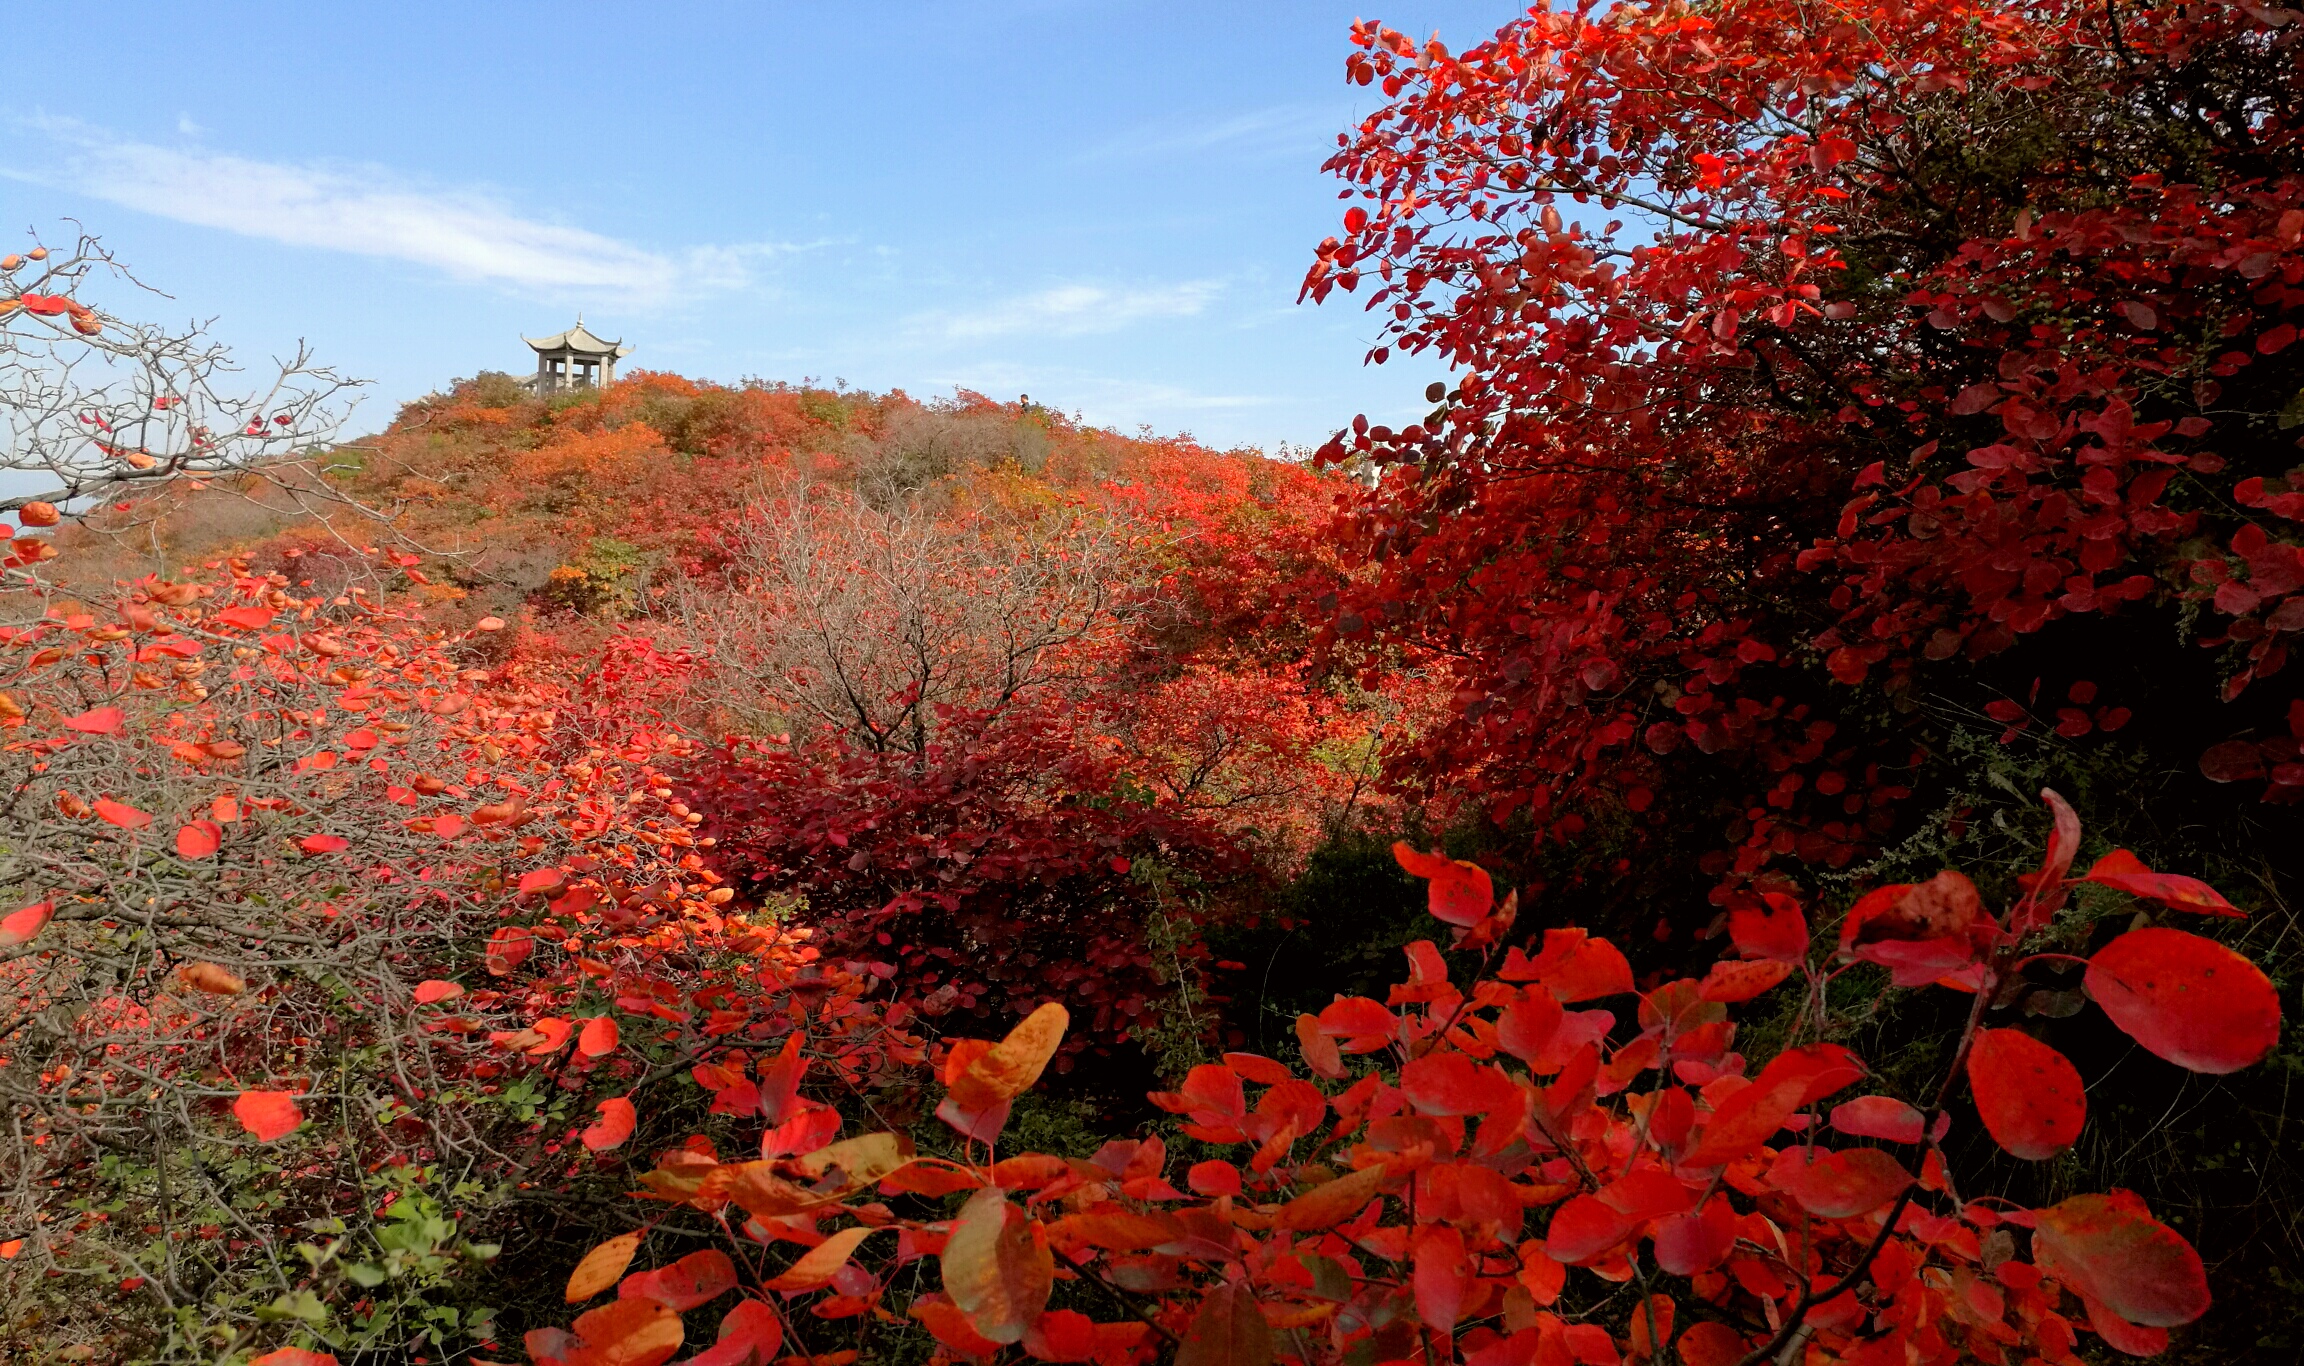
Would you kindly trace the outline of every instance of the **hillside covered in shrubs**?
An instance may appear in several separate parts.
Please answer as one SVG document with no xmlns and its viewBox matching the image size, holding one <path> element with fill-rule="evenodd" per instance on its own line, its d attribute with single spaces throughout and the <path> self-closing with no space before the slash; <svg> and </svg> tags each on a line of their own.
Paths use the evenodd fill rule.
<svg viewBox="0 0 2304 1366">
<path fill-rule="evenodd" d="M 914 1361 L 1535 1366 L 2291 1361 L 2304 1346 L 2304 1186 L 2291 1107 L 2304 712 L 2287 638 L 2304 626 L 2304 473 L 2296 454 L 2304 253 L 2296 14 L 2248 6 L 1913 5 L 1844 12 L 1741 1 L 1535 11 L 1464 51 L 1356 23 L 1344 74 L 1383 100 L 1331 155 L 1348 204 L 1303 281 L 1307 300 L 1371 309 L 1378 346 L 1448 364 L 1417 424 L 1348 423 L 1308 461 L 1096 429 L 1028 404 L 637 373 L 605 389 L 541 395 L 501 374 L 456 381 L 361 439 L 319 441 L 334 377 L 295 367 L 267 401 L 219 396 L 212 352 L 100 308 L 101 246 L 0 261 L 10 376 L 114 366 L 105 385 L 17 384 L 14 466 L 56 484 L 14 508 L 0 609 L 0 1101 L 0 1344 L 25 1360 L 707 1366 Z"/>
</svg>

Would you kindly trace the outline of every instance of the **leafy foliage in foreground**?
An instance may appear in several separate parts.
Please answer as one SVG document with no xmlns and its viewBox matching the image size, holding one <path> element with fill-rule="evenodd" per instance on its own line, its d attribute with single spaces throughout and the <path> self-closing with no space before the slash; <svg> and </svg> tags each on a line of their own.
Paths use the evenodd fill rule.
<svg viewBox="0 0 2304 1366">
<path fill-rule="evenodd" d="M 1782 894 L 1742 897 L 1732 910 L 1734 957 L 1640 993 L 1618 949 L 1575 928 L 1547 929 L 1538 953 L 1502 947 L 1518 911 L 1478 866 L 1398 847 L 1470 965 L 1461 984 L 1434 943 L 1409 945 L 1410 976 L 1383 1000 L 1347 996 L 1297 1022 L 1302 1067 L 1235 1051 L 1155 1097 L 1211 1155 L 1170 1180 L 1174 1165 L 1160 1140 L 1111 1142 L 1092 1155 L 999 1151 L 1001 1130 L 1061 1043 L 1068 1012 L 1043 1004 L 998 1043 L 962 1039 L 943 1054 L 941 1120 L 969 1141 L 955 1159 L 921 1155 L 903 1133 L 873 1133 L 787 1156 L 773 1133 L 759 1161 L 724 1162 L 690 1143 L 642 1177 L 645 1197 L 710 1215 L 728 1244 L 625 1277 L 642 1239 L 629 1233 L 600 1246 L 567 1286 L 572 1305 L 617 1288 L 617 1299 L 526 1339 L 542 1366 L 658 1366 L 687 1343 L 686 1313 L 736 1293 L 695 1363 L 748 1366 L 837 1337 L 869 1355 L 899 1311 L 932 1333 L 942 1359 L 1131 1363 L 1169 1352 L 1192 1366 L 1397 1360 L 1515 1366 L 1676 1359 L 1697 1366 L 1737 1366 L 1804 1352 L 1812 1362 L 2075 1361 L 2082 1330 L 2124 1353 L 2151 1356 L 2210 1303 L 2199 1255 L 2131 1193 L 2079 1194 L 2038 1209 L 1957 1189 L 1941 1153 L 1963 1085 L 1995 1143 L 2023 1161 L 2048 1161 L 2081 1135 L 2088 1102 L 2078 1069 L 2009 1014 L 2066 955 L 2041 950 L 2076 885 L 2108 885 L 2188 915 L 2238 915 L 2205 883 L 2151 871 L 2123 850 L 2070 877 L 2081 828 L 2062 798 L 2046 793 L 2054 824 L 2043 864 L 1997 914 L 1959 871 L 1870 892 L 1842 919 L 1836 943 L 1815 952 L 1803 908 Z M 2255 1065 L 2277 1042 L 2281 1011 L 2264 973 L 2211 938 L 2156 923 L 2124 932 L 2083 960 L 2088 992 L 2137 1044 L 2183 1067 L 2216 1074 Z M 1926 1089 L 1897 1095 L 1832 1035 L 1832 979 L 1876 968 L 1896 984 L 1965 992 L 1971 1006 Z M 1766 1059 L 1739 1054 L 1729 1007 L 1780 989 L 1798 992 L 1797 1029 Z M 1637 995 L 1630 1019 L 1596 1002 Z M 935 1289 L 906 1268 L 934 1257 Z"/>
</svg>

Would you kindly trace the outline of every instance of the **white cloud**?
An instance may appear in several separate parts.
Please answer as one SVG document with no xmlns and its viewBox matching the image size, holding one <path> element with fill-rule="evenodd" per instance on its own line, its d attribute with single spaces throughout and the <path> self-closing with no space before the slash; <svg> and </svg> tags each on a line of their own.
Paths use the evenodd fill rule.
<svg viewBox="0 0 2304 1366">
<path fill-rule="evenodd" d="M 674 253 L 651 250 L 592 231 L 524 216 L 493 195 L 478 190 L 426 188 L 378 165 L 291 165 L 121 139 L 77 122 L 48 119 L 35 125 L 54 139 L 64 154 L 55 167 L 11 172 L 19 178 L 61 185 L 156 216 L 287 244 L 409 262 L 460 278 L 533 291 L 605 294 L 640 304 L 748 286 L 758 260 L 793 248 L 769 244 L 700 247 Z"/>
<path fill-rule="evenodd" d="M 1213 119 L 1169 120 L 1137 127 L 1088 147 L 1075 159 L 1082 162 L 1191 155 L 1214 155 L 1251 158 L 1280 155 L 1299 157 L 1333 145 L 1334 134 L 1347 125 L 1334 105 L 1291 104 L 1268 107 Z"/>
<path fill-rule="evenodd" d="M 1157 287 L 1113 288 L 1083 284 L 1065 285 L 967 310 L 941 310 L 915 314 L 908 322 L 912 334 L 950 341 L 973 341 L 1018 334 L 1061 337 L 1118 331 L 1145 319 L 1197 316 L 1222 289 L 1217 282 L 1202 280 Z"/>
</svg>

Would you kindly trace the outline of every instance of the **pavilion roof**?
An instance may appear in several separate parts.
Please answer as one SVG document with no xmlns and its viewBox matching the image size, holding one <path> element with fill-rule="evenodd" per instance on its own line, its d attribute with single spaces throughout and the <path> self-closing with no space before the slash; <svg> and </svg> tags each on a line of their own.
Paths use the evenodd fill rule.
<svg viewBox="0 0 2304 1366">
<path fill-rule="evenodd" d="M 545 338 L 522 338 L 536 351 L 541 353 L 565 350 L 583 354 L 623 356 L 629 354 L 633 348 L 618 341 L 605 340 L 590 332 L 579 318 L 575 326 L 561 333 Z"/>
</svg>

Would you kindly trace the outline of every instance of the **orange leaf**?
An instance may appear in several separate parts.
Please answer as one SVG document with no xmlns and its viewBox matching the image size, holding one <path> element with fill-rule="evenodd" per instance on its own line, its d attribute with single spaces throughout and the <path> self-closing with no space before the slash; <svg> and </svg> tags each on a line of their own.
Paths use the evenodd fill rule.
<svg viewBox="0 0 2304 1366">
<path fill-rule="evenodd" d="M 526 960 L 533 948 L 533 939 L 528 929 L 516 926 L 507 926 L 497 930 L 490 938 L 486 958 L 487 971 L 495 975 L 505 975 L 515 970 Z"/>
<path fill-rule="evenodd" d="M 619 1029 L 615 1020 L 607 1016 L 598 1016 L 588 1020 L 578 1036 L 577 1052 L 583 1056 L 596 1058 L 615 1051 L 619 1041 Z"/>
<path fill-rule="evenodd" d="M 830 1283 L 834 1276 L 846 1265 L 856 1249 L 875 1229 L 858 1226 L 835 1232 L 822 1243 L 809 1250 L 780 1275 L 764 1283 L 764 1288 L 773 1291 L 801 1291 L 818 1289 Z"/>
<path fill-rule="evenodd" d="M 221 828 L 213 821 L 201 819 L 182 826 L 176 834 L 176 850 L 181 857 L 193 860 L 203 859 L 213 856 L 220 847 Z"/>
<path fill-rule="evenodd" d="M 1361 1169 L 1321 1185 L 1289 1201 L 1274 1217 L 1278 1226 L 1298 1231 L 1325 1229 L 1355 1214 L 1379 1194 L 1385 1178 L 1385 1169 L 1380 1165 Z"/>
<path fill-rule="evenodd" d="M 338 1360 L 333 1354 L 295 1347 L 279 1348 L 249 1360 L 248 1366 L 338 1366 Z"/>
<path fill-rule="evenodd" d="M 299 848 L 306 853 L 323 854 L 340 852 L 349 847 L 349 839 L 335 835 L 319 834 L 304 837 L 299 840 Z"/>
<path fill-rule="evenodd" d="M 125 829 L 141 829 L 150 825 L 153 819 L 150 814 L 137 808 L 105 798 L 100 798 L 93 803 L 93 813 L 106 822 Z"/>
<path fill-rule="evenodd" d="M 588 1350 L 578 1359 L 590 1366 L 659 1366 L 679 1351 L 684 1339 L 684 1325 L 679 1315 L 650 1299 L 620 1299 L 578 1317 L 572 1328 Z"/>
<path fill-rule="evenodd" d="M 608 1239 L 590 1250 L 578 1264 L 568 1280 L 564 1294 L 565 1303 L 575 1304 L 591 1298 L 619 1282 L 642 1241 L 642 1232 L 634 1231 Z"/>
<path fill-rule="evenodd" d="M 1008 1200 L 998 1187 L 987 1187 L 971 1196 L 954 1222 L 941 1259 L 944 1290 L 968 1316 L 976 1331 L 990 1341 L 1006 1344 L 1019 1341 L 1045 1307 L 1053 1286 L 1053 1260 L 1042 1225 Z"/>
<path fill-rule="evenodd" d="M 601 1118 L 581 1132 L 580 1140 L 587 1149 L 596 1152 L 611 1150 L 619 1146 L 629 1138 L 636 1124 L 636 1109 L 628 1099 L 616 1097 L 602 1100 L 595 1106 Z"/>
<path fill-rule="evenodd" d="M 229 996 L 240 995 L 245 989 L 245 981 L 226 968 L 212 962 L 199 961 L 186 964 L 178 969 L 177 976 L 188 986 L 205 993 Z"/>
<path fill-rule="evenodd" d="M 461 995 L 465 988 L 454 982 L 437 979 L 431 979 L 419 983 L 414 990 L 413 997 L 418 1004 L 433 1004 L 453 999 Z"/>
<path fill-rule="evenodd" d="M 1038 1007 L 1000 1042 L 970 1062 L 949 1084 L 952 1102 L 967 1111 L 985 1111 L 1030 1089 L 1061 1043 L 1070 1019 L 1064 1006 L 1051 1001 Z"/>
<path fill-rule="evenodd" d="M 271 1142 L 286 1136 L 300 1126 L 304 1118 L 296 1102 L 294 1093 L 283 1091 L 242 1091 L 231 1106 L 235 1116 L 246 1130 L 260 1141 Z"/>
</svg>

